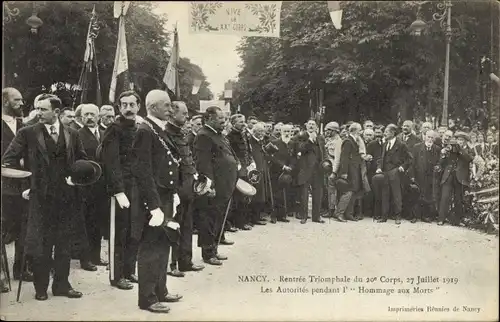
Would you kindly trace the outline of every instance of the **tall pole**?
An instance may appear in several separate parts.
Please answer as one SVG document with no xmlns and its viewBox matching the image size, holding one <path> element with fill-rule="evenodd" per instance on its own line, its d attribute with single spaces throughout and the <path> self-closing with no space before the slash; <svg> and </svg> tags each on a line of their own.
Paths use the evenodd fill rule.
<svg viewBox="0 0 500 322">
<path fill-rule="evenodd" d="M 448 108 L 449 86 L 449 79 L 450 57 L 451 30 L 451 5 L 452 7 L 451 1 L 446 1 L 447 13 L 447 20 L 445 28 L 446 42 L 446 55 L 445 68 L 444 87 L 443 108 L 442 112 L 441 125 L 448 127 Z"/>
</svg>

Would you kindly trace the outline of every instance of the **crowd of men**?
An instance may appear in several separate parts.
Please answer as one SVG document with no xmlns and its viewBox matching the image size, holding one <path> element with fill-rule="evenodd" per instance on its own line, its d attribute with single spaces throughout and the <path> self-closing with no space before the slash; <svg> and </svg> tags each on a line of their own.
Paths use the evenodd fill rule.
<svg viewBox="0 0 500 322">
<path fill-rule="evenodd" d="M 170 310 L 166 303 L 179 301 L 182 296 L 168 292 L 166 276 L 184 277 L 186 272 L 203 270 L 205 266 L 193 263 L 193 234 L 197 234 L 203 260 L 206 264 L 220 266 L 227 257 L 219 252 L 219 246 L 234 244 L 226 236 L 227 232 L 249 231 L 258 225 L 288 223 L 294 216 L 304 225 L 310 217 L 314 223 L 325 223 L 324 218 L 334 218 L 337 222 L 357 221 L 368 215 L 382 224 L 392 217 L 398 225 L 403 220 L 458 224 L 467 209 L 465 194 L 472 180 L 480 180 L 480 161 L 498 157 L 497 132 L 489 131 L 485 139 L 480 131 L 463 129 L 452 131 L 444 127 L 434 130 L 431 123 L 423 123 L 417 130 L 412 121 L 405 121 L 400 129 L 394 124 L 376 125 L 372 122 L 339 124 L 331 121 L 323 127 L 310 119 L 304 126 L 266 122 L 239 114 L 229 115 L 215 106 L 208 107 L 205 113 L 188 118 L 188 108 L 183 101 L 172 101 L 166 91 L 152 90 L 145 98 L 146 118 L 137 115 L 142 103 L 140 96 L 132 91 L 121 92 L 116 109 L 109 105 L 81 104 L 74 110 L 63 107 L 60 98 L 51 94 L 40 94 L 34 101 L 34 112 L 22 119 L 23 96 L 15 88 L 4 88 L 2 94 L 2 166 L 32 172 L 28 179 L 2 178 L 2 243 L 15 242 L 14 278 L 34 282 L 36 300 L 48 300 L 49 277 L 53 274 L 52 295 L 79 298 L 83 296 L 68 281 L 71 258 L 79 259 L 81 268 L 88 271 L 96 271 L 98 266 L 107 266 L 111 286 L 129 291 L 138 283 L 138 304 L 141 309 L 164 314 Z M 91 185 L 75 185 L 72 169 L 77 160 L 92 160 L 100 165 L 102 173 Z M 109 240 L 109 261 L 101 258 L 101 239 Z M 9 290 L 2 279 L 2 293 Z M 242 182 L 255 188 L 253 194 Z M 309 216 L 309 196 L 313 210 Z"/>
</svg>

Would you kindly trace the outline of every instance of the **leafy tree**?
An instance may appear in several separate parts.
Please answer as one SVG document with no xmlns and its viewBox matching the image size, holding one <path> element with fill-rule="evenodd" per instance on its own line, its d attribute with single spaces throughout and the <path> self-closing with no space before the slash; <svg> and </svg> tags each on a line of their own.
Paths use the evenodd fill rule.
<svg viewBox="0 0 500 322">
<path fill-rule="evenodd" d="M 283 2 L 281 16 L 281 38 L 244 38 L 238 48 L 243 64 L 238 80 L 236 101 L 244 106 L 246 112 L 264 116 L 271 115 L 285 120 L 304 121 L 310 116 L 310 107 L 316 107 L 320 104 L 319 89 L 325 93 L 323 103 L 326 107 L 326 120 L 343 121 L 368 118 L 381 122 L 394 122 L 408 118 L 423 118 L 427 115 L 441 115 L 445 58 L 445 37 L 437 22 L 432 22 L 432 13 L 437 11 L 435 2 L 422 5 L 420 14 L 428 23 L 428 28 L 422 36 L 416 37 L 410 34 L 409 27 L 416 18 L 417 2 L 369 2 L 347 1 L 341 3 L 343 10 L 343 28 L 337 31 L 331 22 L 325 0 Z M 452 28 L 460 27 L 452 36 L 450 63 L 449 113 L 451 117 L 473 120 L 479 117 L 476 112 L 482 108 L 480 96 L 480 61 L 482 56 L 498 56 L 498 25 L 492 38 L 492 22 L 498 20 L 498 10 L 492 15 L 492 2 L 485 1 L 467 2 L 452 2 Z"/>
<path fill-rule="evenodd" d="M 20 9 L 20 14 L 4 27 L 4 63 L 3 78 L 5 86 L 13 86 L 21 90 L 26 100 L 30 103 L 43 87 L 49 88 L 51 84 L 59 81 L 78 84 L 86 44 L 85 43 L 88 25 L 94 4 L 100 26 L 99 34 L 95 42 L 103 98 L 106 102 L 113 69 L 117 40 L 118 20 L 113 18 L 113 1 L 74 2 L 57 2 L 37 3 L 38 16 L 43 20 L 43 24 L 39 29 L 37 34 L 31 34 L 24 20 L 32 14 L 32 2 L 17 2 L 13 5 Z M 150 89 L 165 87 L 162 81 L 169 57 L 167 50 L 170 36 L 164 28 L 168 18 L 153 14 L 154 4 L 147 2 L 132 2 L 127 14 L 126 27 L 129 67 L 132 82 L 141 96 L 145 96 Z M 212 96 L 201 67 L 191 63 L 188 59 L 181 58 L 180 66 L 184 71 L 180 75 L 182 99 L 186 100 L 189 106 L 196 108 L 199 99 L 207 99 Z M 196 98 L 190 94 L 193 78 L 204 79 L 200 91 Z"/>
</svg>

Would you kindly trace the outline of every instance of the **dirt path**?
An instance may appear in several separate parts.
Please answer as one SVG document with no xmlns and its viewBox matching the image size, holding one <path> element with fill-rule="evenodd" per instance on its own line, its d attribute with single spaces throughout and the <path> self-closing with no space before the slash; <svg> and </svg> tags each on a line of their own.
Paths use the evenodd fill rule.
<svg viewBox="0 0 500 322">
<path fill-rule="evenodd" d="M 498 238 L 462 228 L 423 223 L 412 224 L 406 221 L 397 227 L 393 222 L 378 224 L 369 219 L 356 223 L 338 223 L 333 221 L 322 225 L 309 222 L 303 226 L 294 218 L 291 223 L 268 224 L 248 232 L 238 232 L 227 236 L 236 242 L 234 246 L 221 246 L 221 252 L 229 257 L 222 267 L 207 267 L 202 272 L 190 273 L 183 279 L 168 277 L 169 291 L 185 295 L 181 302 L 171 304 L 171 312 L 166 315 L 158 315 L 137 309 L 137 291 L 122 291 L 109 287 L 107 271 L 101 267 L 98 272 L 87 272 L 78 268 L 78 262 L 73 260 L 70 279 L 75 289 L 84 293 L 84 298 L 75 300 L 54 297 L 49 293 L 49 301 L 43 302 L 34 301 L 34 290 L 31 282 L 23 285 L 22 303 L 15 303 L 17 283 L 11 292 L 1 295 L 1 315 L 3 320 L 205 320 L 403 320 L 497 320 L 498 294 Z M 420 292 L 426 289 L 433 293 L 414 293 L 415 284 L 411 285 L 411 277 L 417 280 L 417 276 L 428 277 L 431 282 L 418 285 Z M 265 275 L 266 282 L 245 282 L 249 275 Z M 448 308 L 449 312 L 428 312 L 428 306 Z M 309 282 L 309 275 L 315 275 L 325 279 L 315 283 Z M 390 312 L 389 308 L 406 308 L 415 312 Z M 195 248 L 195 262 L 200 262 L 200 250 Z M 285 282 L 282 278 L 295 278 L 296 282 Z M 397 293 L 401 289 L 409 289 L 409 294 Z M 285 287 L 294 293 L 280 293 Z M 385 293 L 369 293 L 370 289 Z M 357 275 L 363 282 L 354 281 Z M 458 312 L 452 311 L 456 305 Z"/>
</svg>

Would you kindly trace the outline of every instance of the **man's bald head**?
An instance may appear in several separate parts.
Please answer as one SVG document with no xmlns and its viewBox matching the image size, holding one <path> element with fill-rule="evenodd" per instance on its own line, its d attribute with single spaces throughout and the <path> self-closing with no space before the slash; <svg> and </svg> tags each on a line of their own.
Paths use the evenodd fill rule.
<svg viewBox="0 0 500 322">
<path fill-rule="evenodd" d="M 155 89 L 150 91 L 147 95 L 145 100 L 147 113 L 152 116 L 156 117 L 162 120 L 167 120 L 171 113 L 171 100 L 167 92 L 162 90 Z"/>
<path fill-rule="evenodd" d="M 93 104 L 83 104 L 80 110 L 82 123 L 84 125 L 92 128 L 96 126 L 98 121 L 99 110 L 98 106 L 97 106 Z"/>
<path fill-rule="evenodd" d="M 2 90 L 2 113 L 10 116 L 17 117 L 21 117 L 22 115 L 23 98 L 20 92 L 16 89 L 11 87 L 7 87 Z"/>
</svg>

